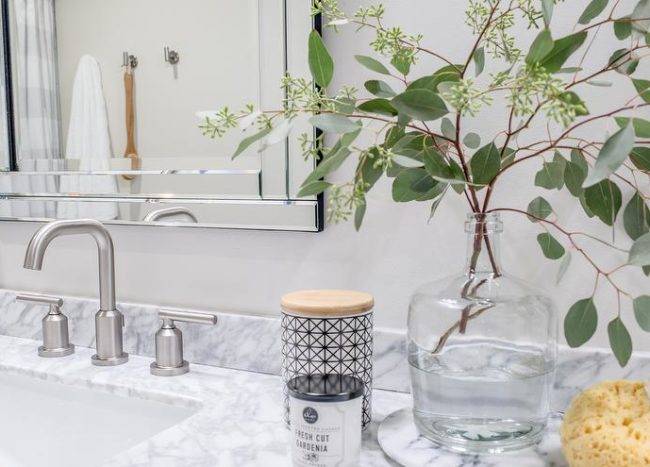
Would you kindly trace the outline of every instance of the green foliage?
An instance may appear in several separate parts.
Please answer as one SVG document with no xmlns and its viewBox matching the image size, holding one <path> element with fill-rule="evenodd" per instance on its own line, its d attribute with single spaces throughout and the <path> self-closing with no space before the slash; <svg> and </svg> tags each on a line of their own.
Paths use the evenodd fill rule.
<svg viewBox="0 0 650 467">
<path fill-rule="evenodd" d="M 629 202 L 624 211 L 624 227 L 626 232 L 631 239 L 635 240 L 650 231 L 650 211 L 641 195 L 637 191 Z"/>
<path fill-rule="evenodd" d="M 650 266 L 650 233 L 647 233 L 636 239 L 630 250 L 629 255 L 628 264 L 636 266 Z"/>
<path fill-rule="evenodd" d="M 626 127 L 631 119 L 635 133 L 636 136 L 640 138 L 650 138 L 650 121 L 644 119 L 638 118 L 629 119 L 629 118 L 620 117 L 616 117 L 615 120 L 618 125 L 622 128 Z"/>
<path fill-rule="evenodd" d="M 626 327 L 620 317 L 617 317 L 608 324 L 608 333 L 610 345 L 615 356 L 619 363 L 622 367 L 626 366 L 632 354 L 632 342 L 631 337 Z"/>
<path fill-rule="evenodd" d="M 369 52 L 354 57 L 363 74 L 374 74 L 364 84 L 363 97 L 353 85 L 332 89 L 335 64 L 319 33 L 313 31 L 308 40 L 310 78 L 287 75 L 280 80 L 284 99 L 278 109 L 255 109 L 253 105 L 234 113 L 226 107 L 208 114 L 199 127 L 207 137 L 220 137 L 239 127 L 245 132 L 235 157 L 257 144 L 262 149 L 285 140 L 294 127 L 307 120 L 326 133 L 300 134 L 299 141 L 304 158 L 315 158 L 319 163 L 300 188 L 299 197 L 328 192 L 327 222 L 340 222 L 352 218 L 358 231 L 371 207 L 368 193 L 385 179 L 391 184 L 395 202 L 426 202 L 430 220 L 445 200 L 456 193 L 476 212 L 497 212 L 502 210 L 526 216 L 544 231 L 536 238 L 546 258 L 559 261 L 558 284 L 569 268 L 573 257 L 561 244 L 567 242 L 581 254 L 575 256 L 596 271 L 594 292 L 608 282 L 617 294 L 626 288 L 619 285 L 622 268 L 640 267 L 650 277 L 650 194 L 646 183 L 650 168 L 650 120 L 642 118 L 650 102 L 650 81 L 640 75 L 648 69 L 639 63 L 650 56 L 650 0 L 633 0 L 633 5 L 605 0 L 591 0 L 582 12 L 563 0 L 466 0 L 465 22 L 474 38 L 452 38 L 455 42 L 472 44 L 458 61 L 449 59 L 443 48 L 449 41 L 433 42 L 391 23 L 384 6 L 367 4 L 349 13 L 338 0 L 314 0 L 312 13 L 322 15 L 325 25 L 335 31 L 349 27 L 369 34 Z M 525 210 L 499 191 L 507 175 L 521 183 L 532 183 L 523 169 L 538 160 L 543 165 L 534 177 L 534 186 L 549 190 L 567 190 L 590 218 L 612 227 L 613 241 L 604 240 L 586 232 L 570 230 L 544 197 L 535 195 Z M 565 320 L 565 333 L 570 346 L 584 345 L 597 330 L 598 314 L 592 297 L 573 304 Z M 603 247 L 621 251 L 614 230 L 622 227 L 633 242 L 626 262 L 615 269 L 616 275 L 603 269 L 591 242 L 577 243 L 574 237 L 588 237 Z M 633 345 L 623 322 L 618 317 L 607 326 L 611 345 L 621 366 L 627 363 Z M 633 301 L 636 320 L 645 331 L 650 327 L 650 298 L 643 296 Z M 572 33 L 562 37 L 550 28 L 555 10 L 561 11 L 563 22 L 573 13 Z M 330 175 L 345 165 L 349 179 L 335 183 Z M 524 27 L 532 30 L 526 41 L 514 35 Z M 602 52 L 610 57 L 605 63 L 595 59 Z M 594 95 L 602 96 L 599 103 L 586 100 Z M 594 54 L 590 44 L 597 44 L 600 53 Z M 614 121 L 620 129 L 608 133 Z M 588 94 L 589 86 L 599 87 Z"/>
<path fill-rule="evenodd" d="M 380 98 L 391 98 L 397 95 L 395 92 L 388 84 L 383 81 L 377 80 L 370 80 L 365 83 L 364 86 L 370 93 Z"/>
<path fill-rule="evenodd" d="M 355 132 L 361 128 L 361 123 L 352 121 L 352 120 L 342 115 L 323 113 L 312 116 L 309 121 L 312 125 L 324 131 L 333 133 L 342 134 Z"/>
<path fill-rule="evenodd" d="M 622 205 L 622 194 L 620 188 L 614 183 L 609 180 L 604 180 L 595 185 L 589 187 L 585 189 L 585 199 L 588 207 L 605 225 L 613 226 Z"/>
<path fill-rule="evenodd" d="M 599 154 L 593 169 L 589 174 L 583 185 L 586 188 L 606 179 L 618 169 L 629 156 L 634 146 L 634 130 L 632 125 L 628 124 L 609 138 L 603 146 Z"/>
<path fill-rule="evenodd" d="M 309 42 L 308 46 L 309 50 L 309 66 L 315 83 L 324 88 L 326 88 L 330 83 L 333 77 L 334 69 L 334 64 L 333 60 L 324 44 L 320 35 L 317 31 L 312 31 L 309 38 Z"/>
<path fill-rule="evenodd" d="M 588 5 L 580 17 L 578 21 L 579 23 L 584 25 L 589 23 L 603 12 L 610 0 L 592 0 Z"/>
<path fill-rule="evenodd" d="M 650 332 L 650 296 L 640 296 L 634 300 L 633 306 L 636 320 L 640 327 L 646 332 Z"/>
<path fill-rule="evenodd" d="M 578 32 L 555 41 L 552 49 L 539 64 L 550 73 L 558 72 L 573 53 L 579 49 L 585 41 L 587 37 L 587 32 Z"/>
<path fill-rule="evenodd" d="M 538 235 L 537 240 L 540 246 L 545 257 L 552 260 L 556 260 L 562 258 L 565 254 L 565 249 L 553 236 L 548 233 L 543 233 Z"/>
<path fill-rule="evenodd" d="M 364 112 L 393 117 L 398 115 L 398 112 L 393 106 L 389 100 L 380 98 L 376 98 L 365 102 L 359 105 L 358 109 Z"/>
<path fill-rule="evenodd" d="M 429 90 L 423 89 L 415 89 L 403 93 L 395 97 L 392 101 L 392 105 L 401 113 L 421 121 L 432 121 L 440 118 L 447 114 L 448 110 L 440 96 Z"/>
<path fill-rule="evenodd" d="M 386 75 L 390 75 L 390 71 L 382 63 L 375 59 L 371 57 L 359 55 L 356 55 L 355 58 L 359 63 L 370 70 L 380 74 Z"/>
<path fill-rule="evenodd" d="M 546 199 L 542 197 L 538 197 L 531 201 L 528 206 L 527 211 L 532 217 L 528 216 L 531 222 L 540 222 L 539 219 L 545 219 L 552 214 L 553 211 L 551 206 Z"/>
<path fill-rule="evenodd" d="M 473 183 L 479 185 L 488 185 L 499 172 L 501 165 L 501 161 L 500 152 L 492 142 L 477 151 L 471 159 L 470 165 Z"/>
<path fill-rule="evenodd" d="M 569 346 L 574 348 L 582 346 L 592 338 L 597 328 L 598 320 L 598 313 L 592 298 L 577 301 L 570 309 L 565 318 L 564 325 L 565 337 Z"/>
<path fill-rule="evenodd" d="M 552 189 L 563 189 L 564 184 L 566 161 L 562 156 L 555 152 L 554 159 L 550 162 L 544 162 L 541 170 L 535 175 L 535 185 L 541 187 L 551 190 Z"/>
</svg>

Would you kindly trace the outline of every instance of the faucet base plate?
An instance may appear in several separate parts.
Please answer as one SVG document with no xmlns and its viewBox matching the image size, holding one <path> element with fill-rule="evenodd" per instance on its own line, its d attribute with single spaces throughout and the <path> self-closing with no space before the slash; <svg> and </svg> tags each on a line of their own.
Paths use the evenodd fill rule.
<svg viewBox="0 0 650 467">
<path fill-rule="evenodd" d="M 120 357 L 105 358 L 101 358 L 96 354 L 91 357 L 92 364 L 96 366 L 115 366 L 123 364 L 128 361 L 129 357 L 128 353 L 123 353 Z"/>
<path fill-rule="evenodd" d="M 74 353 L 75 349 L 74 345 L 70 344 L 70 346 L 66 348 L 52 349 L 48 349 L 41 345 L 38 349 L 38 356 L 45 358 L 55 358 L 64 357 L 70 355 Z"/>
<path fill-rule="evenodd" d="M 184 360 L 182 365 L 178 367 L 166 367 L 158 366 L 156 362 L 152 362 L 150 366 L 150 373 L 155 376 L 165 376 L 167 377 L 172 376 L 176 376 L 188 373 L 189 371 L 189 363 Z"/>
</svg>

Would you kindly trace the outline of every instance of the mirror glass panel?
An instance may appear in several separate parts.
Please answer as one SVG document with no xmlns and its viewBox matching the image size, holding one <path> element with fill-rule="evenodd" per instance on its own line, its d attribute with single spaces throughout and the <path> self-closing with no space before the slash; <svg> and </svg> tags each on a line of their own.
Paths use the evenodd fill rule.
<svg viewBox="0 0 650 467">
<path fill-rule="evenodd" d="M 250 104 L 263 108 L 280 108 L 284 98 L 279 82 L 285 73 L 306 77 L 306 37 L 313 25 L 308 2 L 295 0 L 2 0 L 3 39 L 0 114 L 10 118 L 0 120 L 0 219 L 29 220 L 92 218 L 111 223 L 124 223 L 318 231 L 322 227 L 320 199 L 295 199 L 299 185 L 314 166 L 303 159 L 296 136 L 262 150 L 256 143 L 234 160 L 231 156 L 246 133 L 239 129 L 215 140 L 202 132 L 200 125 L 213 109 L 226 105 L 235 110 Z"/>
</svg>

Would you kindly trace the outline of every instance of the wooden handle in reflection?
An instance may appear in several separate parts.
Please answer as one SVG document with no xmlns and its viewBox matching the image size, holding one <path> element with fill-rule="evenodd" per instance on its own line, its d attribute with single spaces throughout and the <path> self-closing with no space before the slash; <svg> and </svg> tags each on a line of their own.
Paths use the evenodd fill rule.
<svg viewBox="0 0 650 467">
<path fill-rule="evenodd" d="M 125 94 L 126 104 L 126 111 L 125 116 L 127 139 L 124 157 L 131 159 L 131 170 L 139 170 L 141 167 L 141 163 L 137 153 L 137 149 L 135 143 L 135 119 L 134 96 L 134 76 L 132 70 L 127 70 L 124 75 Z M 134 175 L 122 175 L 123 179 L 130 180 L 136 179 Z"/>
</svg>

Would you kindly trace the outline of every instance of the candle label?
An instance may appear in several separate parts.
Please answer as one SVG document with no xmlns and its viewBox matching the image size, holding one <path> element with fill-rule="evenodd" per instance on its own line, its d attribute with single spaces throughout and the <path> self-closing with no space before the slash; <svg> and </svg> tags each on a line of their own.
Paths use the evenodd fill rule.
<svg viewBox="0 0 650 467">
<path fill-rule="evenodd" d="M 345 402 L 331 403 L 319 403 L 300 400 L 291 397 L 291 427 L 293 434 L 292 458 L 294 466 L 305 467 L 357 466 L 360 447 L 361 421 L 361 398 Z"/>
</svg>

